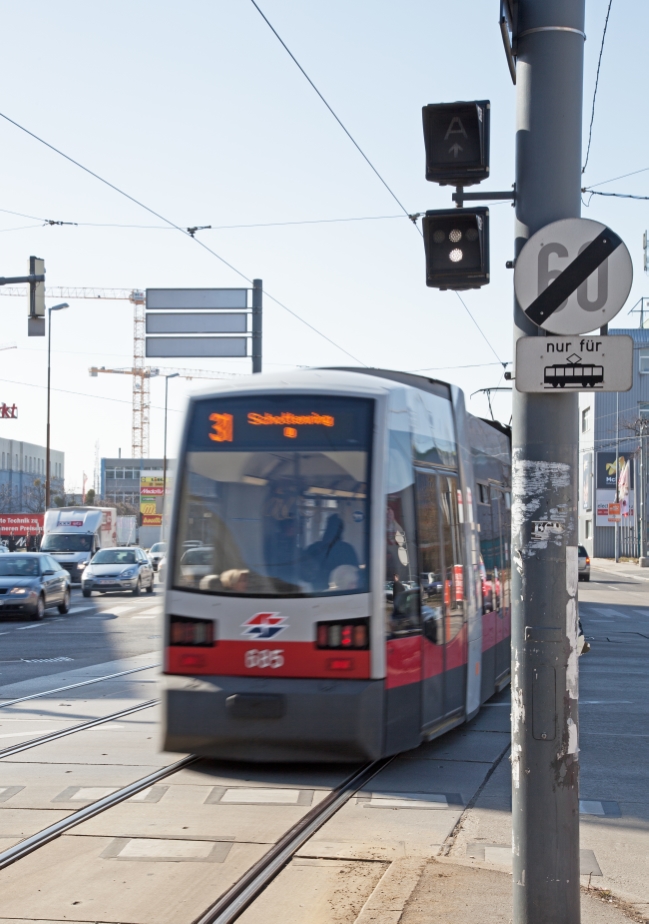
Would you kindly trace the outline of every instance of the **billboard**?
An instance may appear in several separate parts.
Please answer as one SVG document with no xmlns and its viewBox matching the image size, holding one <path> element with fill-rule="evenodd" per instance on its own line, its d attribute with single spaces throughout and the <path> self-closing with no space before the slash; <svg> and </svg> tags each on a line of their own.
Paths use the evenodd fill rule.
<svg viewBox="0 0 649 924">
<path fill-rule="evenodd" d="M 142 526 L 160 526 L 162 522 L 164 495 L 164 475 L 163 470 L 142 470 L 140 477 L 140 513 Z"/>
</svg>

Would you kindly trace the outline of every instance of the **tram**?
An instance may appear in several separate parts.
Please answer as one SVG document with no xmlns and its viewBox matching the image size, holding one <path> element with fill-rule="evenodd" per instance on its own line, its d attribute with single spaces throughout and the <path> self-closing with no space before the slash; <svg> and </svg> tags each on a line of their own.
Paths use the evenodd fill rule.
<svg viewBox="0 0 649 924">
<path fill-rule="evenodd" d="M 217 758 L 259 761 L 358 761 L 409 750 L 476 715 L 482 703 L 508 683 L 510 664 L 510 440 L 507 428 L 467 414 L 461 389 L 430 378 L 380 369 L 312 369 L 277 375 L 260 374 L 191 398 L 179 456 L 169 541 L 165 599 L 163 748 Z"/>
</svg>

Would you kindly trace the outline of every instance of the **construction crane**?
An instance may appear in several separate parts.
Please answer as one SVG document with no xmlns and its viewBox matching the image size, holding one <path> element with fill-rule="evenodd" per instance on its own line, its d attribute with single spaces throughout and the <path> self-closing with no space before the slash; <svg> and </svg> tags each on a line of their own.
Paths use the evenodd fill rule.
<svg viewBox="0 0 649 924">
<path fill-rule="evenodd" d="M 154 375 L 179 372 L 183 378 L 209 378 L 214 379 L 227 377 L 227 373 L 212 374 L 211 372 L 173 369 L 165 370 L 145 366 L 145 292 L 139 288 L 49 287 L 45 291 L 45 297 L 55 299 L 82 299 L 130 301 L 134 307 L 133 352 L 133 366 L 129 369 L 111 369 L 92 367 L 89 373 L 94 377 L 100 372 L 127 374 L 133 376 L 132 399 L 132 458 L 146 458 L 149 453 L 150 411 L 150 380 Z M 26 297 L 28 291 L 24 286 L 0 286 L 0 296 Z"/>
<path fill-rule="evenodd" d="M 139 366 L 135 366 L 128 368 L 122 368 L 90 367 L 89 371 L 90 377 L 98 377 L 99 373 L 132 375 L 133 379 L 133 405 L 132 444 L 133 458 L 146 458 L 149 454 L 150 413 L 150 379 L 156 377 L 171 374 L 187 379 L 223 379 L 228 373 L 214 373 L 204 370 L 181 370 L 174 368 Z"/>
</svg>

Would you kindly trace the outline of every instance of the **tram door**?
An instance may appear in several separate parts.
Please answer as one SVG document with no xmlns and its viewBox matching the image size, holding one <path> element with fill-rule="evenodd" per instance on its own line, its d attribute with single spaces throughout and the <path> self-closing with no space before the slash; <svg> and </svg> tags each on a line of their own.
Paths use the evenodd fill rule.
<svg viewBox="0 0 649 924">
<path fill-rule="evenodd" d="M 464 607 L 463 562 L 457 498 L 457 477 L 418 469 L 416 473 L 419 561 L 419 569 L 423 634 L 423 694 L 422 717 L 424 727 L 433 724 L 445 716 L 463 708 L 466 685 L 466 645 L 465 634 L 462 630 L 465 623 Z"/>
</svg>

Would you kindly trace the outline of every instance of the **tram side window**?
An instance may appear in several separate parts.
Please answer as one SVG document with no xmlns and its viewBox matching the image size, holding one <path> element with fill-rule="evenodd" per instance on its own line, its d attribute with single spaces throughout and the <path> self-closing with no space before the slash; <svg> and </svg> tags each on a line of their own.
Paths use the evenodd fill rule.
<svg viewBox="0 0 649 924">
<path fill-rule="evenodd" d="M 403 431 L 390 431 L 390 453 L 386 518 L 386 566 L 385 583 L 386 629 L 388 637 L 398 637 L 420 631 L 420 593 L 418 577 L 413 473 L 411 462 L 410 433 Z"/>
<path fill-rule="evenodd" d="M 430 472 L 416 471 L 419 565 L 419 574 L 422 598 L 422 610 L 423 633 L 432 643 L 439 644 L 444 642 L 443 623 L 443 573 L 437 476 Z"/>
<path fill-rule="evenodd" d="M 445 571 L 444 580 L 445 630 L 445 641 L 449 642 L 457 635 L 464 623 L 464 587 L 462 546 L 458 512 L 458 478 L 440 475 L 439 480 L 441 521 Z"/>
</svg>

